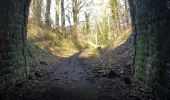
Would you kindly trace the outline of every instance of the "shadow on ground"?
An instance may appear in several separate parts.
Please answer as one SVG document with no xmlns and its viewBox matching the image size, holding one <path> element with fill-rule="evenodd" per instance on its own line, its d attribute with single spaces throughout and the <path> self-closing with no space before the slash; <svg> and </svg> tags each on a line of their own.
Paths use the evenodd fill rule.
<svg viewBox="0 0 170 100">
<path fill-rule="evenodd" d="M 152 89 L 142 84 L 131 77 L 131 73 L 132 55 L 132 48 L 133 40 L 131 36 L 125 43 L 113 50 L 109 51 L 100 57 L 94 56 L 85 57 L 82 55 L 87 54 L 86 50 L 78 52 L 73 55 L 69 57 L 58 57 L 50 54 L 35 46 L 32 48 L 36 51 L 29 58 L 30 66 L 32 74 L 26 79 L 21 80 L 17 81 L 14 85 L 1 96 L 0 100 L 154 100 L 154 97 L 152 95 Z"/>
</svg>

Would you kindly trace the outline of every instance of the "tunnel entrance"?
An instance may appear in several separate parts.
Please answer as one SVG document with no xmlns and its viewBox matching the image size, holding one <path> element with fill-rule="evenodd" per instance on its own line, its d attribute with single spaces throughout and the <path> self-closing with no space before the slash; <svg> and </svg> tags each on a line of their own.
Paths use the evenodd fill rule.
<svg viewBox="0 0 170 100">
<path fill-rule="evenodd" d="M 91 53 L 95 53 L 104 52 L 117 47 L 125 42 L 131 34 L 131 24 L 130 13 L 128 3 L 128 1 L 124 0 L 112 1 L 106 0 L 108 1 L 92 1 L 88 0 L 82 1 L 70 0 L 62 2 L 53 0 L 48 2 L 45 0 L 38 1 L 32 1 L 30 8 L 30 11 L 28 25 L 28 39 L 35 42 L 39 47 L 56 55 L 63 56 L 72 55 L 72 53 L 80 51 L 87 48 L 93 49 Z M 47 41 L 42 43 L 41 41 Z"/>
<path fill-rule="evenodd" d="M 155 93 L 154 89 L 163 96 L 168 93 L 169 83 L 169 66 L 168 61 L 169 49 L 168 42 L 163 41 L 162 39 L 168 40 L 169 26 L 169 14 L 168 10 L 169 3 L 148 0 L 144 2 L 138 1 L 133 1 L 129 0 L 129 6 L 127 0 L 74 0 L 32 0 L 30 4 L 29 17 L 27 14 L 28 9 L 27 0 L 17 2 L 10 0 L 6 1 L 4 0 L 0 5 L 0 12 L 3 12 L 0 16 L 0 68 L 0 82 L 1 90 L 5 90 L 0 97 L 0 99 L 23 99 L 21 100 L 38 99 L 49 100 L 49 99 L 70 100 L 114 100 L 151 99 L 156 99 Z M 157 11 L 164 16 L 154 15 Z M 137 81 L 132 74 L 132 70 L 135 77 L 139 79 Z M 164 31 L 157 30 L 161 27 Z M 139 80 L 147 84 L 147 86 L 139 81 Z M 136 68 L 131 68 L 133 64 Z M 152 13 L 155 17 L 150 16 Z M 167 94 L 164 98 L 168 98 Z M 155 5 L 160 3 L 160 6 Z M 148 8 L 152 5 L 153 8 Z M 26 37 L 26 30 L 27 32 L 27 40 Z M 130 9 L 132 18 L 130 16 Z M 133 59 L 133 52 L 135 57 Z M 146 13 L 146 16 L 142 15 Z M 135 53 L 133 51 L 135 47 Z M 158 88 L 159 85 L 162 88 Z M 160 34 L 161 32 L 164 36 Z M 129 7 L 130 4 L 131 10 Z"/>
<path fill-rule="evenodd" d="M 6 98 L 15 99 L 50 99 L 73 100 L 102 100 L 106 98 L 105 100 L 116 99 L 122 98 L 130 93 L 128 85 L 132 84 L 131 74 L 132 56 L 132 51 L 133 39 L 131 35 L 131 26 L 129 6 L 127 0 L 115 1 L 116 0 L 100 1 L 96 0 L 92 1 L 88 0 L 67 0 L 69 1 L 61 0 L 32 0 L 30 4 L 29 11 L 28 21 L 25 21 L 21 26 L 27 23 L 27 39 L 22 41 L 28 44 L 27 55 L 27 62 L 30 70 L 27 79 L 16 81 L 13 87 L 6 91 L 2 97 L 2 99 Z M 14 3 L 13 8 L 15 4 L 21 6 L 22 4 Z M 131 97 L 127 97 L 129 100 Z"/>
<path fill-rule="evenodd" d="M 119 74 L 121 70 L 123 73 L 125 69 L 124 66 L 132 66 L 132 57 L 133 39 L 131 29 L 131 21 L 129 7 L 127 0 L 121 0 L 115 1 L 111 0 L 105 1 L 92 1 L 88 0 L 76 2 L 76 0 L 71 1 L 57 1 L 53 0 L 51 1 L 42 0 L 38 1 L 33 1 L 31 2 L 29 18 L 28 25 L 28 40 L 30 44 L 30 49 L 33 44 L 41 50 L 59 58 L 72 58 L 75 54 L 79 58 L 87 59 L 89 58 L 100 59 L 104 63 L 99 66 L 104 66 L 107 71 L 113 70 L 113 66 L 118 69 Z M 47 63 L 51 62 L 53 65 L 56 61 L 54 57 L 41 57 L 43 58 L 38 58 L 40 62 Z M 115 52 L 113 53 L 114 49 L 119 48 L 119 47 L 123 48 Z M 36 54 L 30 50 L 30 55 L 34 55 Z M 128 44 L 124 47 L 122 47 L 123 43 Z M 42 52 L 38 52 L 41 53 L 35 57 L 41 56 Z M 119 54 L 119 58 L 115 56 Z M 39 53 L 34 50 L 37 54 Z M 45 60 L 44 58 L 49 58 Z M 41 68 L 41 63 L 39 65 Z M 29 63 L 32 64 L 32 62 Z"/>
</svg>

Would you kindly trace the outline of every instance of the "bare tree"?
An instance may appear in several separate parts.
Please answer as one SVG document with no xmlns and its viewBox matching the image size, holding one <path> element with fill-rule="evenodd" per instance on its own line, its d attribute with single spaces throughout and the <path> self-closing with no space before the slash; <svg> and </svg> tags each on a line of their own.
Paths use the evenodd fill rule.
<svg viewBox="0 0 170 100">
<path fill-rule="evenodd" d="M 79 19 L 79 14 L 82 10 L 82 8 L 90 6 L 93 2 L 93 0 L 72 0 L 72 7 L 73 17 L 74 27 L 74 31 L 76 35 L 77 33 L 77 31 Z"/>
<path fill-rule="evenodd" d="M 34 21 L 31 23 L 41 26 L 42 25 L 41 20 L 41 12 L 42 12 L 41 8 L 42 4 L 42 0 L 32 0 L 31 2 L 31 6 L 30 4 L 32 15 L 30 16 L 30 20 Z"/>
<path fill-rule="evenodd" d="M 61 0 L 61 23 L 62 27 L 65 26 L 65 11 L 64 4 L 64 0 Z"/>
<path fill-rule="evenodd" d="M 125 8 L 126 18 L 126 22 L 127 28 L 130 24 L 130 12 L 128 2 L 128 0 L 124 0 Z"/>
<path fill-rule="evenodd" d="M 85 25 L 87 26 L 85 26 L 87 34 L 89 31 L 89 27 L 90 29 L 89 25 L 90 21 L 90 17 L 91 11 L 90 13 L 86 12 L 84 12 L 85 16 Z"/>
<path fill-rule="evenodd" d="M 56 26 L 59 26 L 59 22 L 60 10 L 60 0 L 56 0 Z"/>
<path fill-rule="evenodd" d="M 117 34 L 117 31 L 120 31 L 120 25 L 121 27 L 120 22 L 120 13 L 119 0 L 110 0 L 110 5 L 112 12 L 112 17 L 113 23 L 112 27 L 113 25 L 113 30 L 114 34 Z"/>
<path fill-rule="evenodd" d="M 65 25 L 65 9 L 64 5 L 65 7 L 65 2 L 67 1 L 64 0 L 56 0 L 56 26 L 57 26 L 61 25 L 62 27 L 62 29 Z"/>
<path fill-rule="evenodd" d="M 45 25 L 46 27 L 50 27 L 51 25 L 51 18 L 50 17 L 51 13 L 50 15 L 51 5 L 51 0 L 45 0 L 47 1 L 46 8 L 45 21 Z"/>
</svg>

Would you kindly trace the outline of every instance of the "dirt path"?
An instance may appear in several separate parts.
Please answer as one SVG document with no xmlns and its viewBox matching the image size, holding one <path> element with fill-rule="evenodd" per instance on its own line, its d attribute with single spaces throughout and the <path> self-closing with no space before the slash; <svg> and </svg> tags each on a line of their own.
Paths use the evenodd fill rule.
<svg viewBox="0 0 170 100">
<path fill-rule="evenodd" d="M 49 77 L 48 75 L 48 79 L 44 79 L 48 81 L 48 87 L 47 92 L 49 97 L 47 97 L 48 99 L 51 98 L 59 98 L 56 100 L 89 100 L 96 99 L 96 95 L 97 93 L 95 90 L 95 84 L 92 83 L 90 79 L 91 79 L 90 75 L 85 71 L 85 66 L 83 63 L 83 59 L 79 58 L 79 55 L 83 52 L 79 52 L 74 55 L 68 58 L 59 60 L 59 61 L 56 66 L 58 66 Z M 67 97 L 66 95 L 67 93 Z"/>
<path fill-rule="evenodd" d="M 50 79 L 52 80 L 56 80 L 62 83 L 63 85 L 63 83 L 70 84 L 80 83 L 81 86 L 84 85 L 88 84 L 86 82 L 86 77 L 88 77 L 88 75 L 83 68 L 84 68 L 82 61 L 83 60 L 79 58 L 79 55 L 82 53 L 80 52 L 71 57 L 64 59 L 59 60 L 59 61 L 56 66 L 58 66 L 55 70 L 51 76 L 50 74 Z"/>
<path fill-rule="evenodd" d="M 86 54 L 87 57 L 87 55 L 85 52 L 81 51 L 72 56 L 68 58 L 62 59 L 59 60 L 56 66 L 56 69 L 53 70 L 52 74 L 45 78 L 45 81 L 47 81 L 47 86 L 43 95 L 45 95 L 43 99 L 48 100 L 137 100 L 140 98 L 136 97 L 130 97 L 130 94 L 131 86 L 124 83 L 125 82 L 121 80 L 120 77 L 114 77 L 114 79 L 110 79 L 106 77 L 96 77 L 87 72 L 88 69 L 87 68 L 89 64 L 86 62 L 83 61 L 86 60 L 82 58 L 83 55 L 82 54 Z M 81 55 L 81 58 L 79 56 Z"/>
<path fill-rule="evenodd" d="M 4 100 L 152 100 L 150 95 L 150 91 L 148 92 L 144 91 L 142 86 L 141 88 L 140 85 L 134 81 L 130 79 L 130 81 L 123 77 L 112 72 L 110 77 L 110 75 L 109 74 L 105 75 L 101 75 L 101 73 L 95 73 L 91 70 L 95 70 L 92 68 L 99 69 L 91 66 L 97 63 L 90 60 L 94 60 L 94 58 L 87 57 L 88 55 L 87 50 L 85 50 L 80 52 L 76 53 L 72 56 L 58 59 L 57 63 L 56 64 L 52 70 L 45 76 L 41 76 L 40 78 L 36 79 L 27 80 L 22 83 L 17 83 L 11 90 L 7 92 L 7 95 L 5 95 L 5 99 L 1 99 Z M 82 57 L 84 56 L 85 58 Z"/>
</svg>

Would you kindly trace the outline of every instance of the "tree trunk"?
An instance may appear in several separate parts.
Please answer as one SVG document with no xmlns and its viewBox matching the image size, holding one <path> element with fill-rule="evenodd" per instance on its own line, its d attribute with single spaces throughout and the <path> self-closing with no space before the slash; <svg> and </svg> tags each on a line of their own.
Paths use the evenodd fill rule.
<svg viewBox="0 0 170 100">
<path fill-rule="evenodd" d="M 135 14 L 135 16 L 132 16 L 132 21 L 133 21 L 132 25 L 135 26 L 137 36 L 136 39 L 136 53 L 134 61 L 134 76 L 140 80 L 154 87 L 157 91 L 158 92 L 159 90 L 159 95 L 161 94 L 165 95 L 166 93 L 168 98 L 170 92 L 166 91 L 170 89 L 170 44 L 169 46 L 170 40 L 170 20 L 169 22 L 170 14 L 170 10 L 168 6 L 167 5 L 168 0 L 139 0 L 129 0 L 130 5 L 131 9 L 134 9 L 131 15 Z M 132 2 L 134 5 L 133 7 L 131 4 Z M 166 99 L 162 98 L 162 100 Z"/>
<path fill-rule="evenodd" d="M 65 13 L 64 4 L 64 0 L 61 0 L 61 24 L 63 28 L 65 25 Z"/>
<path fill-rule="evenodd" d="M 45 0 L 47 1 L 46 8 L 45 22 L 45 24 L 46 28 L 50 28 L 51 26 L 51 17 L 49 16 L 51 16 L 50 12 L 51 8 L 51 0 Z"/>
<path fill-rule="evenodd" d="M 130 25 L 130 21 L 128 20 L 130 20 L 129 15 L 129 9 L 128 4 L 128 0 L 125 0 L 125 10 L 126 22 L 126 28 Z"/>
<path fill-rule="evenodd" d="M 60 8 L 59 7 L 60 3 L 59 5 L 60 1 L 58 0 L 56 0 L 56 25 L 58 28 L 59 24 L 59 17 L 60 13 L 59 15 L 60 11 L 59 12 Z"/>
<path fill-rule="evenodd" d="M 25 76 L 28 74 L 28 70 L 26 58 L 26 30 L 28 11 L 28 1 L 26 0 L 1 0 L 0 7 L 0 14 L 1 12 L 0 19 L 0 90 L 6 87 L 6 86 L 8 82 L 17 80 L 17 79 Z"/>
<path fill-rule="evenodd" d="M 112 25 L 114 33 L 116 33 L 117 36 L 118 32 L 118 30 L 119 32 L 121 28 L 120 21 L 120 13 L 119 4 L 118 0 L 110 0 L 110 4 L 113 15 L 112 14 L 113 26 Z"/>
<path fill-rule="evenodd" d="M 78 10 L 79 12 L 78 7 L 78 1 L 77 0 L 73 0 L 72 2 L 73 6 L 73 18 L 74 26 L 74 30 L 75 36 L 77 36 L 78 22 L 78 12 L 79 14 Z"/>
<path fill-rule="evenodd" d="M 74 27 L 74 32 L 76 36 L 77 34 L 77 30 L 78 32 L 77 28 L 78 30 L 78 18 L 76 13 L 73 14 Z"/>
<path fill-rule="evenodd" d="M 33 23 L 39 26 L 43 25 L 42 24 L 41 17 L 41 10 L 42 12 L 41 8 L 43 1 L 41 0 L 34 0 L 32 1 L 33 3 L 32 7 L 33 5 L 32 13 L 33 11 Z"/>
<path fill-rule="evenodd" d="M 43 17 L 42 13 L 43 15 L 43 10 L 45 9 L 42 8 L 44 1 L 42 0 L 30 0 L 29 15 L 29 19 L 28 17 L 29 22 L 29 26 L 32 25 L 30 26 L 34 26 L 42 28 L 44 27 L 44 21 L 42 17 Z"/>
</svg>

